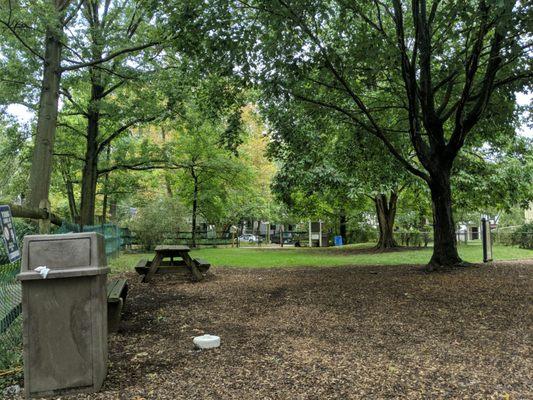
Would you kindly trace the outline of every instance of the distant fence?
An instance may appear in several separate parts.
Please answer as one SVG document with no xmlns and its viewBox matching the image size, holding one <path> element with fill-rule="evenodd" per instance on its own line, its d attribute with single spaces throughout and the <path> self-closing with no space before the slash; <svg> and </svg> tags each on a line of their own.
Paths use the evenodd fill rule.
<svg viewBox="0 0 533 400">
<path fill-rule="evenodd" d="M 204 232 L 198 231 L 195 235 L 195 239 L 196 245 L 216 246 L 221 245 L 231 245 L 232 243 L 233 235 L 229 232 L 212 231 Z M 164 244 L 169 244 L 192 245 L 192 232 L 188 231 L 183 231 L 165 235 Z"/>
<path fill-rule="evenodd" d="M 491 230 L 493 241 L 495 243 L 505 245 L 516 246 L 527 249 L 533 249 L 533 223 L 529 223 L 524 225 L 518 226 L 498 228 Z"/>
<path fill-rule="evenodd" d="M 502 245 L 517 246 L 528 249 L 533 249 L 533 227 L 524 226 L 495 229 L 490 230 L 493 243 Z M 434 242 L 433 231 L 425 231 L 413 229 L 411 230 L 395 230 L 392 235 L 397 244 L 408 247 L 428 247 Z M 240 245 L 256 245 L 260 246 L 268 242 L 276 244 L 280 244 L 280 238 L 279 231 L 268 236 L 265 234 L 252 234 L 244 235 L 244 240 L 240 240 Z M 283 240 L 284 244 L 293 244 L 297 243 L 303 246 L 307 246 L 309 241 L 309 233 L 306 231 L 285 231 L 283 234 Z M 462 230 L 455 233 L 458 244 L 463 245 L 473 244 L 477 245 L 481 245 L 481 232 L 470 232 L 466 230 Z M 376 229 L 368 232 L 361 236 L 363 240 L 357 240 L 357 235 L 349 234 L 349 238 L 355 236 L 356 240 L 350 243 L 367 242 L 377 241 L 380 232 Z M 325 231 L 323 239 L 328 241 L 330 245 L 333 245 L 334 234 Z M 313 239 L 314 246 L 318 240 Z M 246 237 L 250 237 L 247 241 Z"/>
</svg>

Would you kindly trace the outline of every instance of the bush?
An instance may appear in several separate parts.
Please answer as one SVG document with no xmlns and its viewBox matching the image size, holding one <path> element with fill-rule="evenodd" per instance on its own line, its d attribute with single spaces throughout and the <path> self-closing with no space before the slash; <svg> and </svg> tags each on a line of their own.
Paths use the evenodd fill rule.
<svg viewBox="0 0 533 400">
<path fill-rule="evenodd" d="M 528 223 L 523 225 L 514 231 L 511 235 L 511 242 L 513 245 L 517 245 L 521 248 L 528 249 L 533 249 L 533 223 Z"/>
<path fill-rule="evenodd" d="M 156 245 L 164 243 L 166 237 L 176 233 L 186 226 L 186 211 L 182 204 L 171 198 L 160 198 L 138 210 L 136 215 L 132 220 L 129 227 L 140 244 L 147 250 L 152 250 Z"/>
<path fill-rule="evenodd" d="M 378 233 L 377 229 L 369 225 L 365 224 L 358 224 L 358 225 L 348 230 L 347 234 L 348 238 L 347 239 L 347 243 L 359 243 L 376 242 L 378 239 Z"/>
</svg>

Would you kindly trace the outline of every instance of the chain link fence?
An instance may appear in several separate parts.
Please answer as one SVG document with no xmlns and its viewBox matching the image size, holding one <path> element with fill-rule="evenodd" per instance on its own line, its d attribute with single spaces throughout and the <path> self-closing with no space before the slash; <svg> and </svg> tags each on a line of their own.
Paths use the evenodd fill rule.
<svg viewBox="0 0 533 400">
<path fill-rule="evenodd" d="M 515 226 L 499 228 L 494 229 L 491 231 L 493 240 L 494 243 L 511 246 L 517 246 L 521 248 L 528 249 L 533 249 L 533 223 L 530 223 L 519 226 Z"/>
<path fill-rule="evenodd" d="M 20 283 L 15 279 L 20 270 L 20 261 L 11 264 L 4 247 L 2 243 L 0 249 L 0 370 L 5 370 L 21 363 L 22 340 L 21 303 L 21 290 Z M 20 244 L 25 235 L 37 233 L 34 226 L 15 220 L 15 229 Z"/>
</svg>

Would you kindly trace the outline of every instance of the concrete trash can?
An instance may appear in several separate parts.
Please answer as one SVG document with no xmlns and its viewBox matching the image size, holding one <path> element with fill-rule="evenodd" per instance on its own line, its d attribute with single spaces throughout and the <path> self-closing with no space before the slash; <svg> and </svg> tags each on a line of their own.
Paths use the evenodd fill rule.
<svg viewBox="0 0 533 400">
<path fill-rule="evenodd" d="M 21 272 L 18 276 L 22 286 L 25 397 L 56 395 L 73 392 L 94 392 L 101 388 L 107 372 L 107 311 L 106 282 L 108 270 L 103 236 L 96 233 L 78 233 L 59 235 L 31 235 L 24 238 Z"/>
</svg>

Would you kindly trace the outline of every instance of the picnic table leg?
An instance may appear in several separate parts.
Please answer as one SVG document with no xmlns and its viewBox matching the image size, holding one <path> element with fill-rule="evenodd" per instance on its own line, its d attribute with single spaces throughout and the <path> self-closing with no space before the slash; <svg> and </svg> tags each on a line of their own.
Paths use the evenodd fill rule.
<svg viewBox="0 0 533 400">
<path fill-rule="evenodd" d="M 185 262 L 187 265 L 187 267 L 191 273 L 193 277 L 193 280 L 197 281 L 201 281 L 203 279 L 203 275 L 202 274 L 198 269 L 196 265 L 188 253 L 183 253 L 182 258 Z"/>
<path fill-rule="evenodd" d="M 151 264 L 150 268 L 144 278 L 142 282 L 149 282 L 159 267 L 162 260 L 162 255 L 158 253 L 157 252 Z"/>
</svg>

